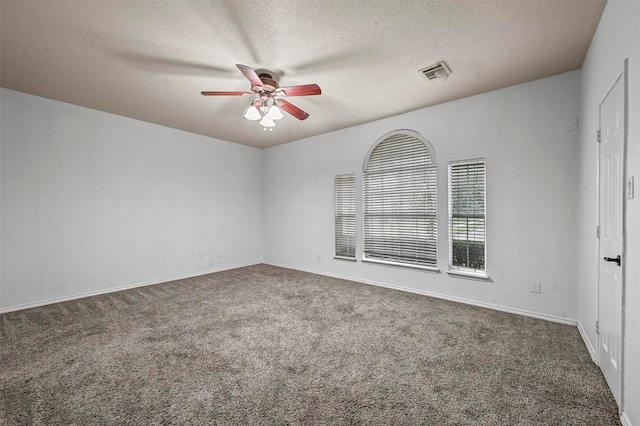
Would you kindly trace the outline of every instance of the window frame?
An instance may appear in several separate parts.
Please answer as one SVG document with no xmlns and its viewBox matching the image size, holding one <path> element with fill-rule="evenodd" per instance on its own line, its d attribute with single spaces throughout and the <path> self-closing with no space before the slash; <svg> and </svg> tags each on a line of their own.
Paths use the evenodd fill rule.
<svg viewBox="0 0 640 426">
<path fill-rule="evenodd" d="M 363 234 L 362 261 L 406 268 L 413 268 L 436 273 L 440 272 L 438 266 L 438 171 L 435 152 L 430 142 L 418 132 L 406 129 L 399 129 L 387 133 L 376 140 L 365 157 L 363 168 L 362 188 Z M 371 226 L 366 222 L 374 216 L 370 212 L 370 207 L 367 201 L 369 180 L 368 167 L 372 156 L 380 144 L 398 136 L 404 136 L 415 139 L 424 145 L 428 154 L 427 165 L 423 172 L 425 181 L 429 186 L 429 193 L 425 192 L 425 205 L 422 216 L 414 216 L 415 221 L 423 220 L 429 231 L 419 230 L 420 225 L 416 222 L 414 226 L 417 234 L 407 245 L 400 244 L 399 252 L 405 252 L 410 248 L 422 247 L 424 253 L 431 252 L 430 262 L 425 261 L 425 256 L 420 262 L 420 257 L 416 256 L 413 262 L 409 257 L 402 255 L 394 256 L 385 254 L 370 255 L 371 245 L 376 246 L 377 238 L 370 236 Z M 380 222 L 386 218 L 397 221 L 399 228 L 405 226 L 406 217 L 397 211 L 395 215 L 378 214 Z M 421 238 L 430 234 L 434 236 L 428 240 L 429 244 L 425 246 L 414 244 Z M 404 169 L 400 171 L 390 168 L 388 172 L 398 174 L 398 180 L 404 180 Z M 401 234 L 395 241 L 401 243 L 403 239 Z M 389 241 L 393 240 L 393 235 L 389 234 Z M 383 225 L 377 225 L 378 231 Z M 396 232 L 403 233 L 402 229 Z"/>
<path fill-rule="evenodd" d="M 357 246 L 356 233 L 356 178 L 355 173 L 334 175 L 334 258 L 344 260 L 356 261 Z M 353 251 L 350 244 L 339 244 L 345 234 L 343 223 L 345 218 L 351 220 L 353 226 L 351 235 L 346 236 L 352 238 L 348 241 L 353 241 Z M 344 184 L 338 185 L 339 181 L 346 179 L 350 181 L 348 186 Z M 349 246 L 349 250 L 342 251 L 339 247 Z M 347 198 L 344 197 L 344 189 L 348 189 Z M 338 206 L 347 206 L 347 212 Z M 353 255 L 350 255 L 352 251 Z"/>
<path fill-rule="evenodd" d="M 462 160 L 450 161 L 447 168 L 447 180 L 448 228 L 448 275 L 457 276 L 485 280 L 489 279 L 487 272 L 487 248 L 488 246 L 487 239 L 487 163 L 486 158 L 475 158 Z M 453 221 L 454 217 L 453 210 L 453 189 L 452 174 L 454 166 L 461 166 L 478 165 L 482 164 L 482 171 L 483 211 L 482 215 L 483 227 L 482 235 L 483 251 L 483 269 L 467 267 L 453 264 L 454 240 Z M 466 215 L 466 216 L 478 218 L 479 213 L 475 213 Z M 463 240 L 468 242 L 469 240 Z"/>
</svg>

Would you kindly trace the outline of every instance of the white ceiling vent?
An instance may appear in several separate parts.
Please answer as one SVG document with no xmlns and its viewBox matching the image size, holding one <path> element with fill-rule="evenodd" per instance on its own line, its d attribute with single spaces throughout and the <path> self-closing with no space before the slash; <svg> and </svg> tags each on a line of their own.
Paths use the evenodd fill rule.
<svg viewBox="0 0 640 426">
<path fill-rule="evenodd" d="M 435 64 L 419 71 L 424 74 L 429 80 L 436 80 L 436 79 L 444 81 L 451 75 L 451 71 L 444 61 L 442 61 Z"/>
</svg>

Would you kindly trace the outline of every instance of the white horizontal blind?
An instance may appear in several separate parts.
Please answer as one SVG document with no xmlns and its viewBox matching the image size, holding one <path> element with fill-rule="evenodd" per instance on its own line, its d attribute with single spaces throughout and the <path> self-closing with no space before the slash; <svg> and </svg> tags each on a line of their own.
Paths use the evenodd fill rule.
<svg viewBox="0 0 640 426">
<path fill-rule="evenodd" d="M 436 215 L 437 193 L 437 179 L 436 166 L 432 161 L 430 153 L 424 142 L 411 135 L 399 133 L 390 136 L 378 144 L 370 154 L 363 178 L 364 250 L 365 258 L 389 261 L 397 263 L 437 267 L 437 230 Z"/>
<path fill-rule="evenodd" d="M 486 217 L 485 213 L 486 195 L 486 168 L 485 159 L 455 162 L 449 163 L 449 204 L 450 268 L 455 269 L 475 271 L 486 271 Z"/>
<path fill-rule="evenodd" d="M 355 258 L 355 223 L 356 219 L 355 212 L 355 175 L 353 174 L 335 176 L 335 255 L 339 257 Z"/>
</svg>

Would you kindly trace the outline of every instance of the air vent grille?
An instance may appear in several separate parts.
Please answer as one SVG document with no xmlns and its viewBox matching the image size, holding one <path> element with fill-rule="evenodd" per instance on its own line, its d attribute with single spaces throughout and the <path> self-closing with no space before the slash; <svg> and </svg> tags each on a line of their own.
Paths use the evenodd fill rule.
<svg viewBox="0 0 640 426">
<path fill-rule="evenodd" d="M 420 72 L 424 74 L 429 80 L 436 80 L 436 79 L 444 81 L 449 77 L 451 73 L 450 69 L 444 61 L 442 61 L 433 65 L 420 70 Z"/>
</svg>

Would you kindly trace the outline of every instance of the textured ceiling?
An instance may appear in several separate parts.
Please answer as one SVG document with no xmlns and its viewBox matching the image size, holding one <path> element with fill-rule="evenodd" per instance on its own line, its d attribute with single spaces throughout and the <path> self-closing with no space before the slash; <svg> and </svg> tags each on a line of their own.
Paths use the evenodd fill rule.
<svg viewBox="0 0 640 426">
<path fill-rule="evenodd" d="M 580 68 L 606 2 L 599 0 L 520 0 L 498 1 L 324 0 L 112 1 L 0 0 L 1 71 L 0 82 L 2 87 L 260 148 L 280 144 L 444 102 L 566 72 Z M 321 96 L 288 98 L 311 115 L 305 122 L 286 115 L 272 132 L 266 132 L 255 122 L 241 118 L 249 103 L 248 97 L 202 97 L 201 90 L 248 90 L 250 85 L 234 64 L 238 63 L 279 72 L 281 86 L 316 83 L 323 89 Z M 429 81 L 418 70 L 442 60 L 446 61 L 453 73 L 447 81 Z"/>
</svg>

